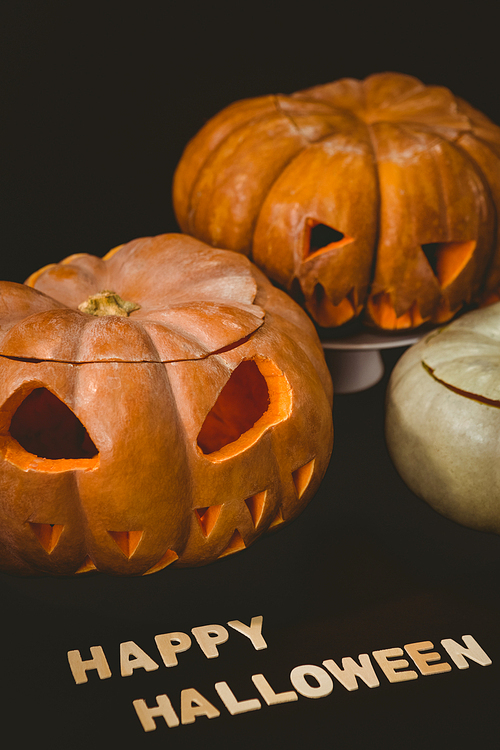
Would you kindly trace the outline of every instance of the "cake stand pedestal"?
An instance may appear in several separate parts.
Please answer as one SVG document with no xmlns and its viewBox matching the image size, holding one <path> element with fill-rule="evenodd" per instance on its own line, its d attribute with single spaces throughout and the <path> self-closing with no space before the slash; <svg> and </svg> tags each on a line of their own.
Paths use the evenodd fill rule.
<svg viewBox="0 0 500 750">
<path fill-rule="evenodd" d="M 355 334 L 341 338 L 322 341 L 326 359 L 332 378 L 334 386 L 334 393 L 339 394 L 353 393 L 365 390 L 373 386 L 380 381 L 384 373 L 384 365 L 380 350 L 411 346 L 430 331 L 414 331 L 397 334 L 385 334 L 368 331 L 362 331 Z"/>
</svg>

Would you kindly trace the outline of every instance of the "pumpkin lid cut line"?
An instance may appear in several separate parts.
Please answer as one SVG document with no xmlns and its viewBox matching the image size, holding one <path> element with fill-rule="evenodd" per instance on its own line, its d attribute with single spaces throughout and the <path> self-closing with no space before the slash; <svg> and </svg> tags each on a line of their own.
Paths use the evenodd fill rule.
<svg viewBox="0 0 500 750">
<path fill-rule="evenodd" d="M 123 359 L 104 358 L 92 360 L 78 361 L 70 361 L 63 359 L 42 358 L 18 356 L 7 354 L 0 352 L 0 358 L 16 361 L 36 364 L 46 362 L 52 362 L 58 364 L 65 364 L 71 366 L 79 367 L 84 365 L 113 363 L 118 364 L 137 364 L 160 365 L 173 364 L 179 362 L 193 362 L 206 359 L 212 356 L 216 356 L 234 350 L 250 341 L 253 335 L 253 332 L 232 343 L 224 346 L 219 349 L 213 351 L 205 352 L 201 355 L 196 357 L 186 358 L 149 360 L 147 359 L 135 359 L 131 360 Z"/>
<path fill-rule="evenodd" d="M 24 361 L 50 361 L 74 364 L 97 362 L 151 362 L 164 363 L 202 359 L 237 345 L 257 331 L 265 323 L 265 310 L 258 305 L 222 300 L 204 300 L 147 309 L 145 305 L 131 312 L 129 316 L 89 314 L 63 304 L 52 298 L 29 287 L 9 282 L 0 282 L 0 294 L 7 310 L 12 302 L 12 310 L 2 315 L 0 322 L 0 355 Z"/>
<path fill-rule="evenodd" d="M 495 408 L 500 408 L 500 400 L 492 399 L 482 395 L 461 389 L 436 376 L 434 369 L 423 361 L 422 362 L 422 366 L 433 379 L 451 391 L 461 396 Z"/>
</svg>

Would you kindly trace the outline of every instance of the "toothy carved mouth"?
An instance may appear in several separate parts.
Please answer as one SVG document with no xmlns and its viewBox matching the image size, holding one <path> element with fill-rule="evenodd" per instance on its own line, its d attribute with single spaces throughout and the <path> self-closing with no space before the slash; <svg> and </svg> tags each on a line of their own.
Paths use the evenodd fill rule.
<svg viewBox="0 0 500 750">
<path fill-rule="evenodd" d="M 391 296 L 388 292 L 383 292 L 372 296 L 368 299 L 367 306 L 369 314 L 375 323 L 381 328 L 387 330 L 393 330 L 417 327 L 425 322 L 420 312 L 419 305 L 415 299 L 410 308 L 402 315 L 398 316 L 392 302 Z"/>
<path fill-rule="evenodd" d="M 55 550 L 65 526 L 57 523 L 44 523 L 29 521 L 29 526 L 45 551 L 50 554 Z M 133 557 L 144 535 L 144 530 L 132 530 L 122 531 L 108 530 L 108 534 L 113 540 L 122 554 L 129 560 Z M 268 517 L 266 508 L 269 492 L 267 488 L 239 501 L 245 504 L 251 517 L 254 528 L 257 529 L 264 518 Z M 207 541 L 215 529 L 224 504 L 221 504 L 193 509 L 201 530 Z M 309 461 L 291 472 L 291 476 L 298 500 L 302 497 L 314 476 L 315 458 Z M 217 558 L 221 558 L 246 548 L 246 544 L 239 529 L 235 529 L 227 545 Z M 146 575 L 157 572 L 172 564 L 179 559 L 178 552 L 168 548 L 160 560 L 142 574 Z M 74 574 L 82 574 L 97 571 L 98 567 L 88 555 Z M 281 505 L 276 511 L 274 516 L 267 530 L 272 530 L 286 522 Z"/>
</svg>

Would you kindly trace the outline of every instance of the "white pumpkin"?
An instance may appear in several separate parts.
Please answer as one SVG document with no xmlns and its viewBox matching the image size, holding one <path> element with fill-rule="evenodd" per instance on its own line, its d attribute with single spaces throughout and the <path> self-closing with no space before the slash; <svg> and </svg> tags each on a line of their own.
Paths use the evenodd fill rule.
<svg viewBox="0 0 500 750">
<path fill-rule="evenodd" d="M 388 387 L 386 405 L 386 440 L 391 457 L 399 473 L 409 488 L 441 514 L 471 528 L 500 534 L 500 302 L 489 307 L 468 313 L 444 328 L 431 333 L 404 353 L 394 369 Z"/>
</svg>

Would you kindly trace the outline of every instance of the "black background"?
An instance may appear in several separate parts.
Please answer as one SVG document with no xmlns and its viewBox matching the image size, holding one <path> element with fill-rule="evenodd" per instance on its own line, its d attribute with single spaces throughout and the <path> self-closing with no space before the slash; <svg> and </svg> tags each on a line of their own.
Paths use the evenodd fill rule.
<svg viewBox="0 0 500 750">
<path fill-rule="evenodd" d="M 497 747 L 500 648 L 498 644 L 500 551 L 499 538 L 465 529 L 437 515 L 403 486 L 387 455 L 383 433 L 383 407 L 387 376 L 401 350 L 386 354 L 386 379 L 368 392 L 334 398 L 335 444 L 331 465 L 318 494 L 297 521 L 242 553 L 205 568 L 166 571 L 143 579 L 115 579 L 105 576 L 74 580 L 15 579 L 0 574 L 2 656 L 0 661 L 1 717 L 5 737 L 13 731 L 13 747 L 49 741 L 56 747 L 255 747 L 401 747 Z M 2 278 L 20 282 L 41 266 L 77 252 L 103 253 L 135 237 L 178 230 L 171 206 L 171 177 L 185 145 L 209 117 L 236 99 L 270 93 L 286 93 L 346 76 L 361 78 L 376 71 L 394 70 L 418 76 L 424 83 L 446 85 L 500 124 L 497 35 L 486 2 L 408 7 L 370 4 L 235 5 L 162 3 L 77 3 L 17 0 L 3 5 L 1 16 L 2 145 L 0 246 Z M 423 640 L 459 639 L 470 632 L 494 661 L 490 667 L 479 666 L 392 685 L 379 672 L 381 687 L 348 693 L 339 684 L 329 697 L 270 707 L 232 718 L 221 705 L 212 685 L 225 679 L 240 699 L 257 696 L 249 677 L 262 671 L 277 691 L 290 689 L 291 668 Z M 155 659 L 156 634 L 238 619 L 248 624 L 254 615 L 263 615 L 267 649 L 256 653 L 248 640 L 233 632 L 217 659 L 207 661 L 196 645 L 179 657 L 179 667 L 119 677 L 119 642 L 133 640 Z M 168 693 L 178 711 L 180 689 L 195 687 L 221 710 L 221 717 L 171 729 L 159 722 L 157 731 L 145 735 L 132 707 L 132 700 Z M 86 659 L 90 645 L 103 646 L 114 676 L 76 686 L 67 665 L 66 651 L 78 648 Z"/>
</svg>

